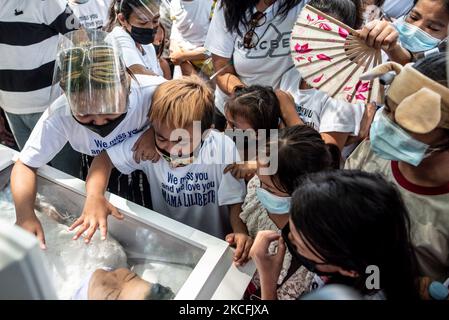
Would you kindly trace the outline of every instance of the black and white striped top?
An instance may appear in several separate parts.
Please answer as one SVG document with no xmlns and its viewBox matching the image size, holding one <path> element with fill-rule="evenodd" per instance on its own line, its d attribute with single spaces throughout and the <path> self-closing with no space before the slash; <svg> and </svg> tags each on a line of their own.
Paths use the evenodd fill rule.
<svg viewBox="0 0 449 320">
<path fill-rule="evenodd" d="M 77 20 L 68 6 L 66 0 L 2 0 L 0 11 L 0 107 L 8 112 L 16 114 L 24 114 L 42 112 L 50 103 L 50 94 L 59 35 L 76 29 L 79 25 Z"/>
</svg>

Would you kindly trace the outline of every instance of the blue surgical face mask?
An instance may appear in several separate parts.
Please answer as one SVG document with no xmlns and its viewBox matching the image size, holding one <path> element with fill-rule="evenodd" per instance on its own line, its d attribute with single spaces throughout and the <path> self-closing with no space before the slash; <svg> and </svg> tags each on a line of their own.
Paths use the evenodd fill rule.
<svg viewBox="0 0 449 320">
<path fill-rule="evenodd" d="M 399 39 L 402 46 L 413 53 L 420 52 L 425 52 L 435 48 L 439 45 L 442 40 L 436 38 L 432 36 L 420 28 L 411 24 L 406 22 L 404 18 L 400 18 L 395 24 L 396 29 L 399 33 Z"/>
<path fill-rule="evenodd" d="M 291 197 L 281 197 L 273 194 L 261 188 L 256 188 L 256 194 L 258 199 L 262 205 L 269 213 L 282 215 L 283 214 L 288 214 L 290 209 L 291 201 Z"/>
<path fill-rule="evenodd" d="M 430 146 L 415 139 L 390 119 L 387 116 L 383 110 L 380 110 L 376 115 L 376 116 L 371 127 L 370 134 L 371 146 L 374 152 L 380 157 L 387 160 L 400 161 L 408 163 L 415 166 L 418 166 L 426 156 L 426 153 Z"/>
</svg>

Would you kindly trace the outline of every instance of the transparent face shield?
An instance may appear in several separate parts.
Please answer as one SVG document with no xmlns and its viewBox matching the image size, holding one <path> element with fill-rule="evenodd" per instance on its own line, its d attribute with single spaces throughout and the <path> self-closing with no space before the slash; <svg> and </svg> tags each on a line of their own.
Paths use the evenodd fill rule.
<svg viewBox="0 0 449 320">
<path fill-rule="evenodd" d="M 77 30 L 60 37 L 53 81 L 52 102 L 61 93 L 65 94 L 70 107 L 71 113 L 75 116 L 116 114 L 123 114 L 127 112 L 127 102 L 129 90 L 129 81 L 125 66 L 121 58 L 121 52 L 115 40 L 105 32 L 98 30 Z"/>
<path fill-rule="evenodd" d="M 128 4 L 132 8 L 133 12 L 137 15 L 140 20 L 145 21 L 152 21 L 160 16 L 160 10 L 161 0 L 122 0 L 119 7 L 119 12 L 121 12 L 123 5 Z"/>
</svg>

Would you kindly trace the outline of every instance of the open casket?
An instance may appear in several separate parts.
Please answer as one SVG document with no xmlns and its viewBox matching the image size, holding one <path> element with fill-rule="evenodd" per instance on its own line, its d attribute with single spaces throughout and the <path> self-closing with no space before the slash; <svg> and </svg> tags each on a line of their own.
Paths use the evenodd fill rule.
<svg viewBox="0 0 449 320">
<path fill-rule="evenodd" d="M 107 193 L 108 200 L 126 217 L 121 221 L 112 218 L 108 218 L 108 232 L 125 250 L 129 267 L 154 262 L 174 266 L 178 265 L 191 271 L 183 273 L 182 285 L 175 293 L 175 299 L 241 299 L 246 288 L 255 270 L 255 266 L 251 261 L 243 268 L 237 268 L 232 262 L 233 250 L 226 242 L 171 219 L 112 194 Z M 38 177 L 38 194 L 42 196 L 58 210 L 71 215 L 73 219 L 80 215 L 85 201 L 85 185 L 83 181 L 72 177 L 48 166 L 44 166 L 37 171 Z M 18 154 L 13 150 L 0 145 L 0 192 L 7 186 L 10 178 L 11 171 Z M 24 275 L 16 281 L 26 281 L 28 276 Z M 144 268 L 139 268 L 141 273 L 145 272 Z M 171 272 L 177 268 L 170 268 Z M 0 269 L 0 280 L 2 271 Z"/>
</svg>

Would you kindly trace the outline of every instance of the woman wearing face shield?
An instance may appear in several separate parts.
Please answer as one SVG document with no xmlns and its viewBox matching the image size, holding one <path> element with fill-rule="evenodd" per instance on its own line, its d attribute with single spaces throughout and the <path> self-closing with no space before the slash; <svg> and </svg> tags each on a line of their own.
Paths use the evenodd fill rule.
<svg viewBox="0 0 449 320">
<path fill-rule="evenodd" d="M 36 194 L 36 170 L 47 163 L 69 142 L 73 149 L 88 156 L 96 156 L 106 149 L 122 142 L 147 128 L 149 124 L 146 116 L 149 110 L 153 93 L 159 84 L 164 82 L 164 78 L 139 75 L 132 77 L 128 72 L 121 61 L 119 48 L 112 38 L 105 32 L 96 30 L 80 30 L 67 34 L 60 42 L 57 58 L 54 83 L 56 88 L 58 82 L 63 94 L 47 109 L 38 122 L 17 161 L 11 175 L 11 186 L 16 210 L 17 224 L 37 236 L 42 248 L 46 248 L 42 227 L 34 212 L 34 205 Z M 114 209 L 114 216 L 121 219 L 121 215 Z M 139 157 L 143 160 L 153 160 L 150 154 L 148 159 Z M 101 227 L 106 227 L 106 221 L 102 221 Z M 53 94 L 60 94 L 59 90 Z M 107 235 L 104 231 L 103 238 Z M 91 228 L 96 229 L 97 225 Z"/>
<path fill-rule="evenodd" d="M 387 92 L 383 109 L 377 112 L 376 117 L 371 127 L 370 140 L 363 142 L 347 161 L 346 168 L 381 173 L 389 180 L 397 185 L 410 212 L 412 232 L 412 241 L 417 253 L 421 274 L 437 280 L 443 280 L 449 277 L 449 217 L 448 213 L 449 195 L 449 91 L 447 87 L 446 58 L 444 54 L 437 54 L 419 61 L 413 66 L 402 67 L 398 64 L 390 63 L 380 66 L 366 77 L 370 78 L 394 71 L 396 75 Z"/>
<path fill-rule="evenodd" d="M 123 58 L 126 66 L 135 74 L 159 75 L 163 77 L 163 72 L 158 61 L 157 54 L 153 44 L 158 29 L 160 16 L 159 11 L 160 0 L 114 0 L 111 5 L 109 15 L 109 21 L 105 30 L 111 33 L 120 45 L 123 53 Z"/>
<path fill-rule="evenodd" d="M 417 60 L 433 53 L 446 52 L 449 21 L 449 0 L 415 0 L 414 6 L 408 14 L 392 23 L 385 20 L 376 20 L 369 23 L 361 30 L 360 35 L 367 43 L 370 46 L 383 49 L 387 54 L 390 60 L 404 65 L 409 62 Z"/>
</svg>

